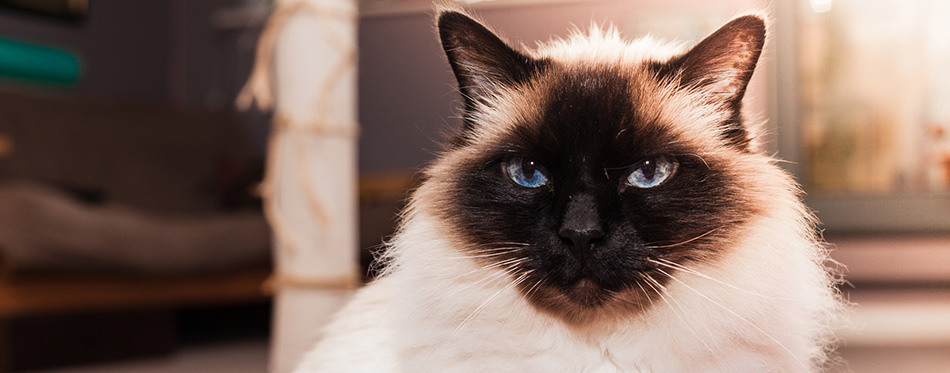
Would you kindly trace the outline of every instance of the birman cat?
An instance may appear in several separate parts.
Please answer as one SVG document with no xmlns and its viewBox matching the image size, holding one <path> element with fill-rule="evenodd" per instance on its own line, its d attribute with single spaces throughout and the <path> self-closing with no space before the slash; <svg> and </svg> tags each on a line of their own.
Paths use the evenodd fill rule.
<svg viewBox="0 0 950 373">
<path fill-rule="evenodd" d="M 464 102 L 461 130 L 448 141 L 444 151 L 424 172 L 424 181 L 413 193 L 398 230 L 380 260 L 387 266 L 382 276 L 359 291 L 324 332 L 324 338 L 305 358 L 297 372 L 801 372 L 823 370 L 831 348 L 831 323 L 840 305 L 835 278 L 826 268 L 827 254 L 816 232 L 816 221 L 801 200 L 798 184 L 758 147 L 757 128 L 742 113 L 742 100 L 766 40 L 767 22 L 757 14 L 736 17 L 687 51 L 649 38 L 625 42 L 615 28 L 597 26 L 528 51 L 508 44 L 480 22 L 458 9 L 443 9 L 437 16 L 438 33 Z"/>
</svg>

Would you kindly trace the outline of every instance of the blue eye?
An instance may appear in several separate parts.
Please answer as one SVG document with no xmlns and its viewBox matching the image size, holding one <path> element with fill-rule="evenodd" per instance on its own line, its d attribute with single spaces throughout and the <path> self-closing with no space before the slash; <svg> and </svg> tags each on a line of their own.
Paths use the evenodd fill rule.
<svg viewBox="0 0 950 373">
<path fill-rule="evenodd" d="M 634 187 L 643 189 L 652 188 L 660 185 L 673 175 L 677 168 L 677 163 L 668 157 L 664 156 L 660 156 L 645 160 L 636 165 L 633 172 L 627 178 L 627 184 Z"/>
<path fill-rule="evenodd" d="M 549 179 L 544 168 L 537 163 L 519 156 L 515 156 L 508 159 L 504 164 L 504 166 L 507 176 L 518 185 L 529 188 L 537 188 L 548 184 Z"/>
</svg>

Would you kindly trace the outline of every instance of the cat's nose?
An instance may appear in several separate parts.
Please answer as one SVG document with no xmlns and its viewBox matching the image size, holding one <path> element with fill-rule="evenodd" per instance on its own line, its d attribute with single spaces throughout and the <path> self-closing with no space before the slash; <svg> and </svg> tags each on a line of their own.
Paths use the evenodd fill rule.
<svg viewBox="0 0 950 373">
<path fill-rule="evenodd" d="M 560 236 L 571 241 L 575 250 L 580 250 L 585 251 L 589 250 L 592 243 L 601 239 L 604 238 L 605 234 L 602 228 L 598 227 L 590 227 L 588 228 L 580 229 L 562 228 L 559 232 Z"/>
<path fill-rule="evenodd" d="M 558 233 L 562 238 L 571 242 L 575 252 L 583 257 L 589 254 L 588 252 L 592 243 L 605 237 L 605 233 L 600 218 L 596 203 L 592 195 L 574 195 L 568 205 L 560 227 Z"/>
</svg>

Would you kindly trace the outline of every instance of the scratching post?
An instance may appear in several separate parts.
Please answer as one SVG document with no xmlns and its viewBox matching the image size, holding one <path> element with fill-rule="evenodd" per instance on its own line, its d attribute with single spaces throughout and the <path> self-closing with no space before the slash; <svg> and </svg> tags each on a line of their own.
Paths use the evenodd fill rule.
<svg viewBox="0 0 950 373">
<path fill-rule="evenodd" d="M 274 111 L 265 179 L 262 185 L 265 213 L 273 229 L 275 270 L 270 286 L 274 293 L 274 319 L 270 370 L 274 373 L 288 373 L 318 338 L 320 330 L 358 282 L 357 222 L 356 103 L 356 5 L 354 0 L 278 0 L 274 11 L 260 38 L 255 68 L 237 100 L 238 107 L 246 109 L 255 101 L 260 108 Z"/>
</svg>

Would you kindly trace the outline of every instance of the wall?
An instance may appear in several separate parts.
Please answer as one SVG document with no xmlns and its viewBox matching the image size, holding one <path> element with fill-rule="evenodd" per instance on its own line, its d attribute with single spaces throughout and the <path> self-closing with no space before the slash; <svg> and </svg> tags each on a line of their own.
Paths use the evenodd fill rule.
<svg viewBox="0 0 950 373">
<path fill-rule="evenodd" d="M 85 73 L 75 86 L 64 89 L 0 81 L 0 115 L 0 133 L 11 138 L 14 150 L 7 159 L 0 159 L 0 179 L 28 179 L 101 192 L 105 200 L 165 212 L 183 212 L 215 208 L 224 184 L 248 183 L 261 166 L 267 129 L 267 117 L 258 113 L 234 115 L 232 102 L 247 77 L 260 24 L 234 27 L 220 27 L 212 21 L 217 11 L 252 2 L 243 0 L 151 0 L 147 1 L 95 0 L 85 18 L 75 21 L 0 7 L 0 37 L 65 48 L 80 54 Z"/>
<path fill-rule="evenodd" d="M 81 56 L 85 70 L 81 81 L 70 93 L 86 96 L 92 95 L 113 98 L 150 100 L 198 108 L 230 108 L 232 100 L 248 75 L 253 59 L 254 44 L 261 25 L 252 21 L 244 26 L 222 27 L 214 23 L 216 12 L 248 5 L 264 4 L 262 0 L 152 0 L 146 1 L 98 0 L 92 2 L 87 18 L 74 21 L 0 7 L 0 36 L 70 49 Z M 0 89 L 13 90 L 25 88 L 0 82 Z"/>
<path fill-rule="evenodd" d="M 404 13 L 363 16 L 359 30 L 359 114 L 363 130 L 360 142 L 360 169 L 366 171 L 418 168 L 433 157 L 445 131 L 459 125 L 458 110 L 461 101 L 456 92 L 456 83 L 440 47 L 431 12 L 418 11 Z M 566 36 L 575 25 L 584 28 L 592 22 L 614 24 L 631 39 L 648 33 L 672 40 L 696 42 L 735 15 L 753 9 L 765 9 L 764 3 L 756 0 L 736 0 L 709 2 L 690 0 L 653 1 L 641 0 L 613 0 L 609 1 L 560 1 L 553 4 L 497 5 L 490 3 L 475 5 L 475 14 L 516 44 L 523 44 L 533 47 L 536 41 L 546 41 L 555 36 Z M 769 62 L 763 62 L 757 72 L 747 97 L 753 98 L 752 111 L 765 114 L 768 108 L 768 88 Z M 770 60 L 767 53 L 763 61 Z"/>
<path fill-rule="evenodd" d="M 0 8 L 0 36 L 70 49 L 82 55 L 85 71 L 81 82 L 75 89 L 76 94 L 96 94 L 134 97 L 148 99 L 164 99 L 167 95 L 167 89 L 170 40 L 169 35 L 169 1 L 137 1 L 106 0 L 93 2 L 87 18 L 79 21 L 72 21 L 12 10 L 8 8 Z M 6 89 L 16 89 L 17 87 L 1 86 Z"/>
</svg>

